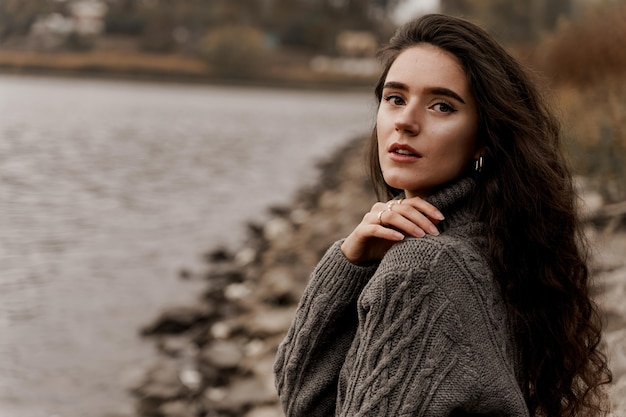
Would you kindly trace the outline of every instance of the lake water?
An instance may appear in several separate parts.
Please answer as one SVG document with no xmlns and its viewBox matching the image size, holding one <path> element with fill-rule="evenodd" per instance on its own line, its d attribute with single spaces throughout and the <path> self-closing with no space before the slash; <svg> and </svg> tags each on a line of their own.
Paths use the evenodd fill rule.
<svg viewBox="0 0 626 417">
<path fill-rule="evenodd" d="M 314 183 L 317 177 L 316 163 L 358 135 L 371 130 L 374 107 L 368 92 L 323 92 L 7 76 L 0 76 L 0 417 L 100 417 L 132 414 L 133 402 L 121 386 L 135 371 L 154 359 L 153 345 L 138 337 L 138 328 L 154 319 L 162 307 L 182 304 L 195 298 L 194 284 L 178 280 L 179 269 L 199 267 L 202 254 L 216 245 L 234 247 L 245 237 L 245 221 L 263 219 L 269 206 L 287 203 L 300 186 Z"/>
</svg>

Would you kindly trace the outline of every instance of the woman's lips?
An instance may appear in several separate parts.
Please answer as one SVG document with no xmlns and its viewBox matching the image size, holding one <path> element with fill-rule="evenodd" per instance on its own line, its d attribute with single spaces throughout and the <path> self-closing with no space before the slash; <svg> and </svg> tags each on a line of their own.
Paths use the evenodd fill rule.
<svg viewBox="0 0 626 417">
<path fill-rule="evenodd" d="M 416 160 L 422 156 L 419 153 L 409 146 L 408 145 L 398 144 L 395 143 L 390 146 L 388 151 L 390 159 L 397 162 L 412 162 Z"/>
</svg>

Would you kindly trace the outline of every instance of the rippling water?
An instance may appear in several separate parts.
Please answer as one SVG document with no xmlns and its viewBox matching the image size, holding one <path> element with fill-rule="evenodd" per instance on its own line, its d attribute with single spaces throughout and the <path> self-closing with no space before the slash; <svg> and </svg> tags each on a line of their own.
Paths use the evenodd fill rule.
<svg viewBox="0 0 626 417">
<path fill-rule="evenodd" d="M 354 137 L 370 130 L 373 107 L 368 93 L 285 91 L 85 80 L 0 76 L 0 417 L 100 417 L 131 412 L 133 403 L 120 386 L 134 371 L 153 359 L 152 347 L 137 336 L 137 328 L 151 320 L 163 306 L 181 304 L 194 298 L 193 284 L 181 284 L 176 275 L 180 268 L 197 266 L 202 253 L 216 245 L 234 246 L 244 237 L 244 221 L 262 219 L 267 206 L 287 202 L 301 185 L 314 182 L 317 175 L 315 163 Z"/>
</svg>

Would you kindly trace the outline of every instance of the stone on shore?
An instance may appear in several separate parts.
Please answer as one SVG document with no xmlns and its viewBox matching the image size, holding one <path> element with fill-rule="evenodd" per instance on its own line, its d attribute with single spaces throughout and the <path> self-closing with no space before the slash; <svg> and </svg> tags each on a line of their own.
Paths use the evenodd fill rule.
<svg viewBox="0 0 626 417">
<path fill-rule="evenodd" d="M 142 335 L 163 334 L 177 334 L 182 333 L 206 321 L 214 312 L 214 308 L 209 305 L 198 305 L 192 306 L 182 306 L 170 308 L 162 312 L 160 316 L 151 324 L 142 329 Z"/>
</svg>

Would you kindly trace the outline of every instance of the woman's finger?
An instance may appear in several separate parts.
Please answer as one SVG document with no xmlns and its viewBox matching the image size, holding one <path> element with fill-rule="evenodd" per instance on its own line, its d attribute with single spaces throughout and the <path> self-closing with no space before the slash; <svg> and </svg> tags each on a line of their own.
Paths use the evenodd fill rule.
<svg viewBox="0 0 626 417">
<path fill-rule="evenodd" d="M 436 224 L 444 218 L 442 214 L 436 207 L 424 200 L 418 197 L 414 197 L 407 199 L 402 198 L 391 200 L 385 203 L 379 202 L 375 203 L 369 212 L 365 214 L 362 222 L 366 224 L 382 226 L 384 228 L 399 231 L 406 235 L 418 237 L 422 237 L 427 233 L 433 235 L 439 234 Z M 363 239 L 367 239 L 367 235 L 373 237 L 390 238 L 396 241 L 397 235 L 383 230 L 380 236 L 381 230 L 374 228 L 367 228 L 361 231 Z"/>
<path fill-rule="evenodd" d="M 367 232 L 367 238 L 378 238 L 386 240 L 397 241 L 404 239 L 405 235 L 399 231 L 389 227 L 382 225 L 378 225 L 374 224 L 369 226 Z"/>
<path fill-rule="evenodd" d="M 377 214 L 370 212 L 365 215 L 363 220 L 344 241 L 341 246 L 341 250 L 348 260 L 354 263 L 359 264 L 381 259 L 392 244 L 398 241 L 403 240 L 405 236 L 401 233 L 391 228 L 385 227 L 371 221 L 372 217 Z"/>
<path fill-rule="evenodd" d="M 436 224 L 440 220 L 433 220 L 414 207 L 408 204 L 406 205 L 397 205 L 391 208 L 391 213 L 395 214 L 395 216 L 387 216 L 394 227 L 399 228 L 413 234 L 411 230 L 416 228 L 416 233 L 425 232 L 432 235 L 438 235 L 439 233 Z"/>
<path fill-rule="evenodd" d="M 399 203 L 404 206 L 410 206 L 414 208 L 419 212 L 430 219 L 439 222 L 445 218 L 441 212 L 434 206 L 425 200 L 421 198 L 417 197 L 412 197 L 414 198 L 404 199 Z"/>
<path fill-rule="evenodd" d="M 386 210 L 381 217 L 385 222 L 383 226 L 397 230 L 411 236 L 418 237 L 423 237 L 427 232 L 433 235 L 437 235 L 438 231 L 434 225 L 424 216 L 422 214 L 421 219 L 416 219 L 416 215 L 411 218 L 399 211 L 415 210 L 409 208 L 405 209 L 391 208 L 390 210 Z"/>
</svg>

